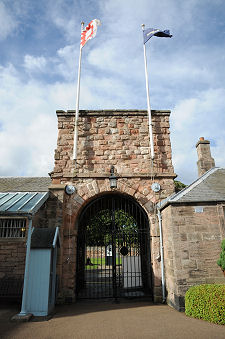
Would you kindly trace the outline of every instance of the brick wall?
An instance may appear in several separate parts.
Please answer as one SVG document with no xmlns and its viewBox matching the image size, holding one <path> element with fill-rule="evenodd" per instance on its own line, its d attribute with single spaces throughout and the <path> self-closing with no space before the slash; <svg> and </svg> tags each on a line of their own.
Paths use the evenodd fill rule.
<svg viewBox="0 0 225 339">
<path fill-rule="evenodd" d="M 26 240 L 24 239 L 11 239 L 13 240 L 6 239 L 2 239 L 4 240 L 0 240 L 0 278 L 13 277 L 17 279 L 21 279 L 23 277 L 24 273 L 25 262 L 26 248 Z"/>
<path fill-rule="evenodd" d="M 205 283 L 224 283 L 224 278 L 221 270 L 216 263 L 219 257 L 221 240 L 225 237 L 224 218 L 223 210 L 221 205 L 203 205 L 203 213 L 196 213 L 195 210 L 196 205 L 192 205 L 180 206 L 170 205 L 162 211 L 165 264 L 166 284 L 168 295 L 168 302 L 181 311 L 184 305 L 184 295 L 188 288 L 193 285 Z"/>
</svg>

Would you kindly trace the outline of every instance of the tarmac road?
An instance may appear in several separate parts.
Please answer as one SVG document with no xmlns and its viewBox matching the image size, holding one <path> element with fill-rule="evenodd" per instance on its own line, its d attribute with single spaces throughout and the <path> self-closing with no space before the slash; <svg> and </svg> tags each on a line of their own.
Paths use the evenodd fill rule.
<svg viewBox="0 0 225 339">
<path fill-rule="evenodd" d="M 180 313 L 166 305 L 154 305 L 149 302 L 122 302 L 118 304 L 107 302 L 81 302 L 70 305 L 57 306 L 55 315 L 49 321 L 32 321 L 25 323 L 10 322 L 12 316 L 19 312 L 19 308 L 14 306 L 4 305 L 0 305 L 0 339 L 42 339 L 61 338 L 65 339 L 69 338 L 82 339 L 109 339 L 113 338 L 122 339 L 152 338 L 156 339 L 160 338 L 174 339 L 178 338 L 185 339 L 202 339 L 225 339 L 225 326 L 209 323 L 205 321 L 187 317 L 184 313 Z"/>
</svg>

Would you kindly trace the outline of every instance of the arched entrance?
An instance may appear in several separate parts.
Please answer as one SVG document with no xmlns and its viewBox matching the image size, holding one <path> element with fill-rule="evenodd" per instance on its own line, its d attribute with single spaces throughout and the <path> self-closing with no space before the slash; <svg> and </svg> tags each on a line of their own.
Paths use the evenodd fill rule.
<svg viewBox="0 0 225 339">
<path fill-rule="evenodd" d="M 111 193 L 97 198 L 93 200 L 85 207 L 80 216 L 78 230 L 77 255 L 76 292 L 78 298 L 100 298 L 139 297 L 152 295 L 150 245 L 150 239 L 149 224 L 147 215 L 143 209 L 134 199 L 129 196 L 117 193 L 113 194 Z"/>
</svg>

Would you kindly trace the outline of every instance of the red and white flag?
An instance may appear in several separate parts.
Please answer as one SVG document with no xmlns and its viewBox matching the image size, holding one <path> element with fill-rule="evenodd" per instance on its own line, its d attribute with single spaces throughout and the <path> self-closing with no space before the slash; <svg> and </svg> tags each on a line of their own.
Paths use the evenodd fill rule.
<svg viewBox="0 0 225 339">
<path fill-rule="evenodd" d="M 94 19 L 88 24 L 82 32 L 81 35 L 81 42 L 80 44 L 81 48 L 85 45 L 87 41 L 95 37 L 96 35 L 97 30 L 97 26 L 101 25 L 101 24 L 100 20 L 96 19 Z"/>
</svg>

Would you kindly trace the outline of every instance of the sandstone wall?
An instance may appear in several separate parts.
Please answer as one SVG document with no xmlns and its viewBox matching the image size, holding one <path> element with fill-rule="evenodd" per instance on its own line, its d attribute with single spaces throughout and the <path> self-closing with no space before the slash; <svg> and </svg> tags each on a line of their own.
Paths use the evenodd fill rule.
<svg viewBox="0 0 225 339">
<path fill-rule="evenodd" d="M 77 170 L 75 170 L 72 158 L 74 129 L 74 111 L 57 111 L 58 121 L 58 137 L 57 148 L 55 152 L 55 165 L 53 178 L 59 178 L 64 181 L 68 178 L 73 177 L 78 174 L 88 174 L 91 178 L 94 173 L 103 174 L 109 174 L 110 164 L 116 167 L 117 174 L 121 176 L 139 174 L 147 174 L 152 173 L 149 151 L 148 119 L 146 111 L 124 111 L 81 111 L 78 125 L 79 131 Z M 170 111 L 152 111 L 152 117 L 155 152 L 154 172 L 158 174 L 174 174 L 172 163 L 169 124 Z"/>
<path fill-rule="evenodd" d="M 169 124 L 170 111 L 152 111 L 153 132 L 155 147 L 155 160 L 153 166 L 150 159 L 149 148 L 148 119 L 146 111 L 110 110 L 104 111 L 81 111 L 79 121 L 78 149 L 77 162 L 72 159 L 74 132 L 74 111 L 57 111 L 58 121 L 58 135 L 57 148 L 55 152 L 55 167 L 51 174 L 52 182 L 50 189 L 51 193 L 56 196 L 61 194 L 62 200 L 62 222 L 60 230 L 62 246 L 59 264 L 60 268 L 61 294 L 63 300 L 63 295 L 74 300 L 75 296 L 76 272 L 77 231 L 79 226 L 79 215 L 88 202 L 97 197 L 112 191 L 109 184 L 110 167 L 114 165 L 117 178 L 117 188 L 115 192 L 131 196 L 142 206 L 147 213 L 150 221 L 151 252 L 155 300 L 161 295 L 161 275 L 160 264 L 156 259 L 159 253 L 159 236 L 158 227 L 155 216 L 155 203 L 171 194 L 174 190 L 174 184 L 173 180 L 175 176 L 172 164 Z M 77 192 L 71 196 L 65 195 L 64 190 L 66 184 L 73 184 Z M 151 189 L 151 184 L 156 181 L 161 185 L 160 193 L 154 193 Z"/>
<path fill-rule="evenodd" d="M 224 218 L 224 214 L 222 205 L 200 205 L 204 208 L 202 213 L 197 213 L 195 210 L 196 205 L 170 205 L 162 211 L 165 264 L 166 283 L 168 294 L 168 302 L 177 308 L 182 310 L 184 306 L 184 295 L 188 288 L 193 285 L 205 283 L 224 283 L 224 278 L 222 272 L 217 263 L 221 249 L 220 248 L 221 240 L 225 237 Z"/>
</svg>

